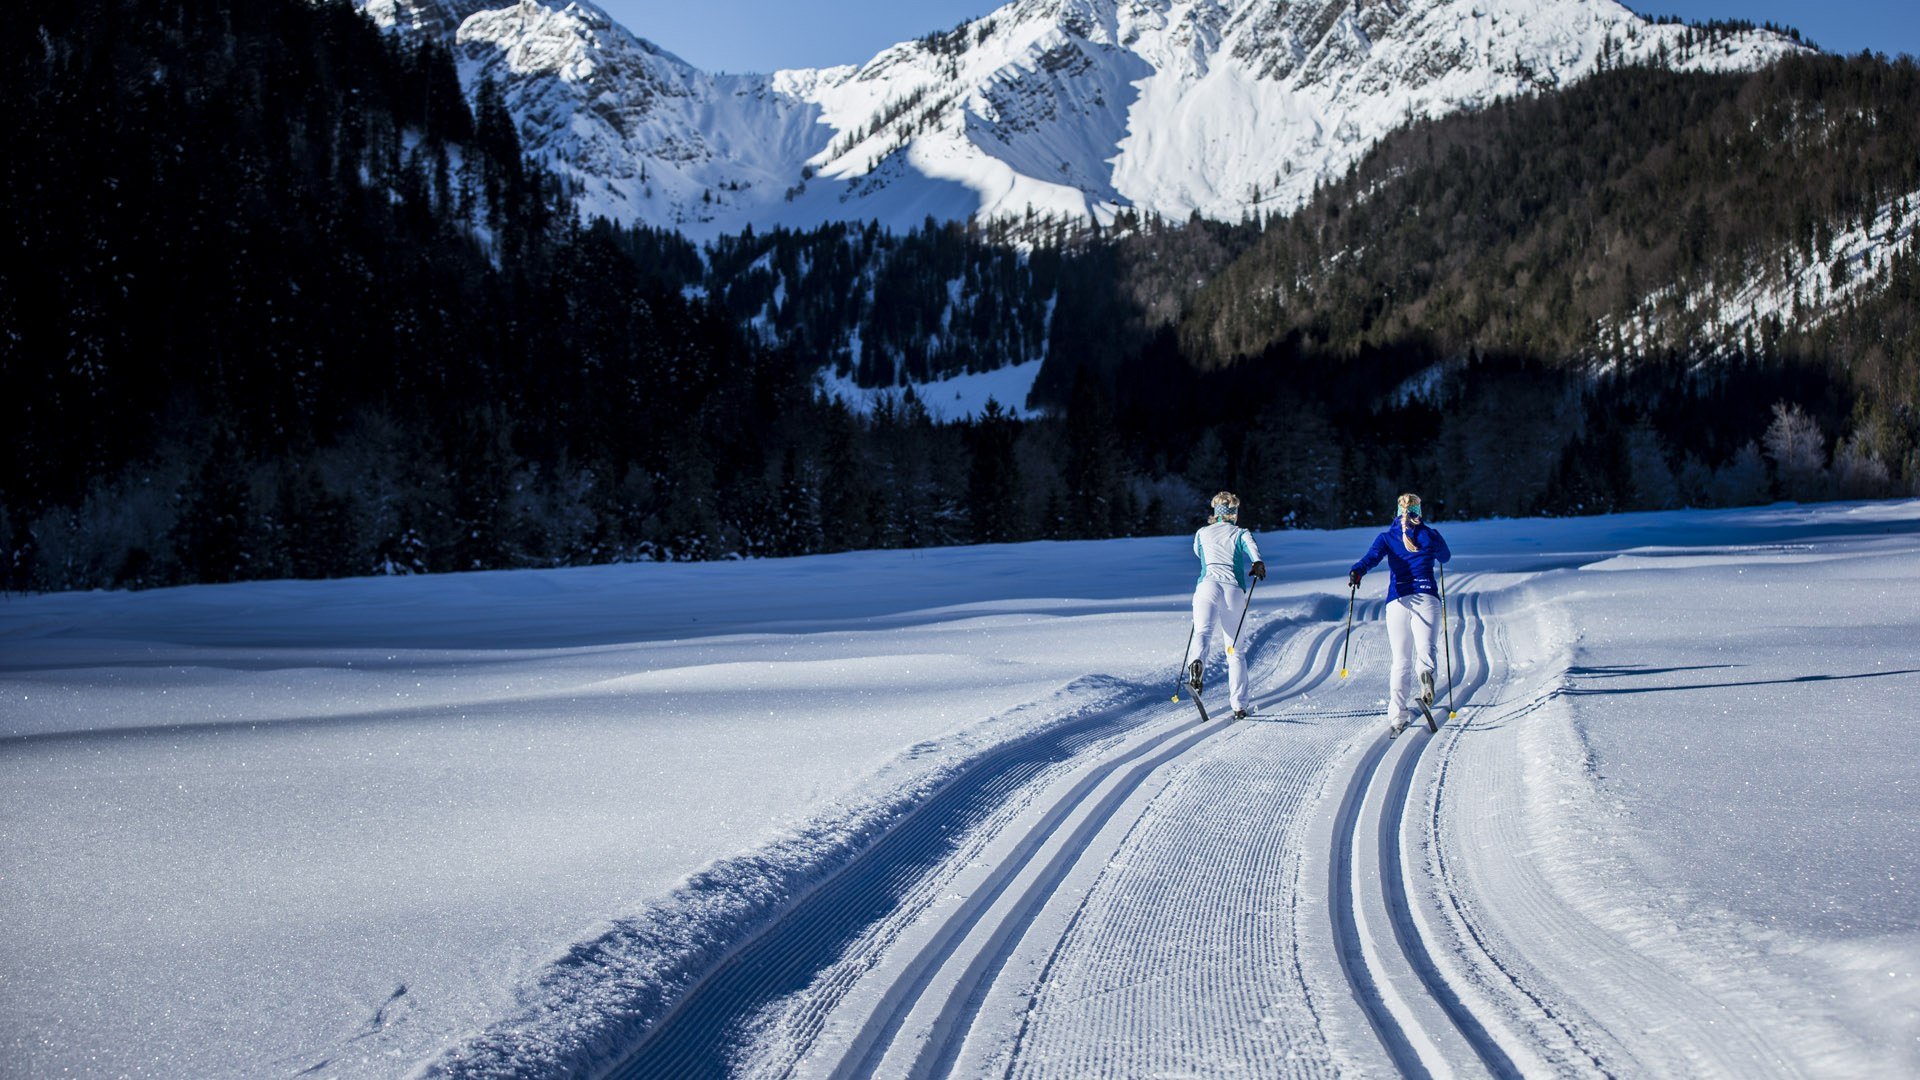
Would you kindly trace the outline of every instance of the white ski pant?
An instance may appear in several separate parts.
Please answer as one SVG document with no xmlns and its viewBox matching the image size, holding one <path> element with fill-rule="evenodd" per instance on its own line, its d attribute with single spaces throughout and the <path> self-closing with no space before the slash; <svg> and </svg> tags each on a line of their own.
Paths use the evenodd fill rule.
<svg viewBox="0 0 1920 1080">
<path fill-rule="evenodd" d="M 1194 629 L 1193 646 L 1186 659 L 1190 663 L 1193 659 L 1207 660 L 1216 631 L 1223 649 L 1232 643 L 1247 602 L 1247 594 L 1235 584 L 1203 579 L 1196 587 L 1192 605 Z M 1227 656 L 1230 708 L 1244 710 L 1247 706 L 1247 674 L 1244 655 L 1236 648 Z"/>
<path fill-rule="evenodd" d="M 1386 621 L 1392 658 L 1388 714 L 1389 720 L 1418 713 L 1416 701 L 1420 692 L 1418 677 L 1421 672 L 1432 674 L 1435 670 L 1435 646 L 1440 615 L 1440 602 L 1434 594 L 1418 593 L 1396 598 L 1386 604 Z"/>
</svg>

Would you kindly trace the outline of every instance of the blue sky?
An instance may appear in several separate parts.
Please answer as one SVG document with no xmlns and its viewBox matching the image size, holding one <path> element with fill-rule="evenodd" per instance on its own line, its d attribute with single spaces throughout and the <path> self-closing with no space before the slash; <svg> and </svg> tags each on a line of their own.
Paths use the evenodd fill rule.
<svg viewBox="0 0 1920 1080">
<path fill-rule="evenodd" d="M 709 71 L 745 72 L 863 62 L 886 46 L 992 11 L 1001 5 L 990 0 L 598 0 L 599 4 L 631 30 Z M 1920 54 L 1920 0 L 1634 0 L 1628 5 L 1647 14 L 1673 14 L 1692 20 L 1739 18 L 1793 25 L 1829 52 L 1855 53 L 1867 47 L 1881 52 Z"/>
<path fill-rule="evenodd" d="M 818 67 L 864 62 L 886 47 L 995 10 L 1004 3 L 991 0 L 643 0 L 593 0 L 628 29 L 707 71 L 766 72 L 781 68 Z"/>
<path fill-rule="evenodd" d="M 1770 22 L 1796 28 L 1828 52 L 1854 54 L 1868 48 L 1878 52 L 1920 54 L 1920 3 L 1915 0 L 1829 0 L 1823 3 L 1806 0 L 1630 0 L 1626 6 L 1647 15 L 1677 15 L 1692 21 L 1742 18 L 1758 23 Z"/>
</svg>

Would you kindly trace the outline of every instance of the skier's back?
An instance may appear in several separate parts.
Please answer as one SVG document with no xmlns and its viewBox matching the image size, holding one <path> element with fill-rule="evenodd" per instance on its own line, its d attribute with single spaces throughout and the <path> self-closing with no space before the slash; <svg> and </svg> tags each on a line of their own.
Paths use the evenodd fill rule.
<svg viewBox="0 0 1920 1080">
<path fill-rule="evenodd" d="M 1435 564 L 1449 562 L 1452 554 L 1442 535 L 1422 520 L 1420 496 L 1410 493 L 1399 496 L 1395 518 L 1375 539 L 1366 554 L 1349 569 L 1349 588 L 1357 590 L 1364 574 L 1385 559 L 1389 571 L 1386 616 L 1392 664 L 1387 718 L 1392 734 L 1398 735 L 1417 714 L 1433 726 L 1431 709 L 1435 690 L 1434 648 L 1440 611 Z"/>
<path fill-rule="evenodd" d="M 1201 689 L 1204 666 L 1216 631 L 1227 641 L 1230 704 L 1237 718 L 1248 712 L 1245 656 L 1230 645 L 1244 616 L 1252 582 L 1264 579 L 1266 570 L 1252 533 L 1237 526 L 1240 499 L 1229 492 L 1219 492 L 1211 502 L 1209 523 L 1196 531 L 1192 548 L 1202 567 L 1193 598 L 1193 646 L 1187 657 L 1189 684 L 1197 692 Z"/>
</svg>

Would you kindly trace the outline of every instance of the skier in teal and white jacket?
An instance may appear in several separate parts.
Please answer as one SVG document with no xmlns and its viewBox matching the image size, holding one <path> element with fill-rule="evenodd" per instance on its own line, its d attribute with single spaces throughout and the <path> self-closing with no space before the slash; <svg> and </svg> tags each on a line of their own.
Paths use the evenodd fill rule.
<svg viewBox="0 0 1920 1080">
<path fill-rule="evenodd" d="M 1227 649 L 1230 703 L 1236 718 L 1244 718 L 1249 711 L 1245 655 L 1232 645 L 1233 636 L 1241 623 L 1253 580 L 1264 580 L 1267 571 L 1252 533 L 1236 525 L 1241 501 L 1235 494 L 1222 491 L 1211 500 L 1209 524 L 1196 531 L 1192 549 L 1201 562 L 1201 573 L 1192 599 L 1193 643 L 1187 657 L 1188 684 L 1197 693 L 1201 688 L 1203 671 L 1215 631 L 1219 632 Z"/>
</svg>

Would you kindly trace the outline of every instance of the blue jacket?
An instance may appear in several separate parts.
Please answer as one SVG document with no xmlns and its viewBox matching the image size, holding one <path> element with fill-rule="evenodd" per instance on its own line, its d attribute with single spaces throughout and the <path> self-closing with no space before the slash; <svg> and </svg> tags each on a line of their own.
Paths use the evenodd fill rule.
<svg viewBox="0 0 1920 1080">
<path fill-rule="evenodd" d="M 1349 569 L 1364 574 L 1383 559 L 1387 560 L 1391 576 L 1387 594 L 1387 600 L 1416 593 L 1438 594 L 1434 564 L 1449 562 L 1452 554 L 1442 536 L 1435 530 L 1422 523 L 1403 533 L 1403 520 L 1397 516 L 1376 538 L 1365 556 Z M 1415 550 L 1408 550 L 1409 540 Z"/>
</svg>

